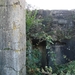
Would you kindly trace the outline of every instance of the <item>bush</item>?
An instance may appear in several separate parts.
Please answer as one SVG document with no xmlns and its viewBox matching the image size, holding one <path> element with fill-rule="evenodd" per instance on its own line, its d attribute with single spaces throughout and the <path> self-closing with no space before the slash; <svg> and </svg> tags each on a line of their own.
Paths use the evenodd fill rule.
<svg viewBox="0 0 75 75">
<path fill-rule="evenodd" d="M 32 51 L 31 47 L 30 49 L 31 45 L 29 41 L 27 41 L 27 45 L 26 58 L 26 63 L 27 75 L 40 75 L 40 73 L 36 70 L 40 68 L 41 64 L 40 62 L 41 58 L 41 52 L 37 49 L 33 49 Z"/>
</svg>

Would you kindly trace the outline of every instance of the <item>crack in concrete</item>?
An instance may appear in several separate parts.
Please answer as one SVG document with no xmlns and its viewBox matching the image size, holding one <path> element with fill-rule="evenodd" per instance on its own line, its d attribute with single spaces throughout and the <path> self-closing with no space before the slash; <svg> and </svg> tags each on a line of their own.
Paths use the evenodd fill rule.
<svg viewBox="0 0 75 75">
<path fill-rule="evenodd" d="M 14 68 L 6 66 L 6 68 L 10 68 L 16 72 L 18 72 L 20 71 L 16 71 Z"/>
</svg>

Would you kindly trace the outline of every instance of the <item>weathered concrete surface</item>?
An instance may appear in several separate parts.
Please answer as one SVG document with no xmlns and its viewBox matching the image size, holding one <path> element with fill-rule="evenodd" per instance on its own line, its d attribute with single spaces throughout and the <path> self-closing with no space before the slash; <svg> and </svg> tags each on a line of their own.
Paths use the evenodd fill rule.
<svg viewBox="0 0 75 75">
<path fill-rule="evenodd" d="M 26 53 L 25 48 L 26 43 L 25 36 L 26 38 L 25 27 L 25 9 L 24 11 L 25 5 L 25 0 L 0 0 L 0 75 L 26 75 L 25 68 L 25 62 L 26 56 L 25 58 L 26 54 L 24 53 Z"/>
<path fill-rule="evenodd" d="M 17 75 L 18 72 L 18 74 L 19 75 L 19 73 L 23 73 L 20 71 L 23 71 L 21 70 L 25 68 L 25 51 L 23 50 L 24 51 L 20 50 L 22 51 L 17 51 L 13 50 L 15 51 L 11 50 L 4 50 L 0 52 L 0 60 L 1 58 L 0 63 L 1 67 L 0 65 L 1 74 L 0 75 Z M 20 75 L 26 75 L 24 74 L 26 73 L 22 74 Z M 25 71 L 24 70 L 24 72 L 25 72 Z M 16 74 L 13 74 L 14 73 Z"/>
</svg>

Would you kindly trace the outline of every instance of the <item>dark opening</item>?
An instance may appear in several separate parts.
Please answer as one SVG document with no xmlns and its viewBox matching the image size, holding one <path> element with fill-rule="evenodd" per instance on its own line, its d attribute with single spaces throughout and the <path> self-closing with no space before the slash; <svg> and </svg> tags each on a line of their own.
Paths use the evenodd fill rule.
<svg viewBox="0 0 75 75">
<path fill-rule="evenodd" d="M 37 45 L 46 46 L 46 41 L 41 39 L 32 39 L 32 45 L 37 46 Z"/>
</svg>

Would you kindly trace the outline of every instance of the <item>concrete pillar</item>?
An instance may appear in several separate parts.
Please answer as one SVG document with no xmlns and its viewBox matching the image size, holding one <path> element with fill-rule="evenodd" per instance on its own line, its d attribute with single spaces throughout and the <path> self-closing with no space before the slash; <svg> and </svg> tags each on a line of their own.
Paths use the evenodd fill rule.
<svg viewBox="0 0 75 75">
<path fill-rule="evenodd" d="M 25 25 L 25 9 L 24 11 L 25 5 L 24 7 L 25 3 L 25 0 L 0 0 L 0 75 L 26 75 L 26 71 L 24 70 L 26 70 L 25 66 L 26 54 L 26 40 Z"/>
</svg>

